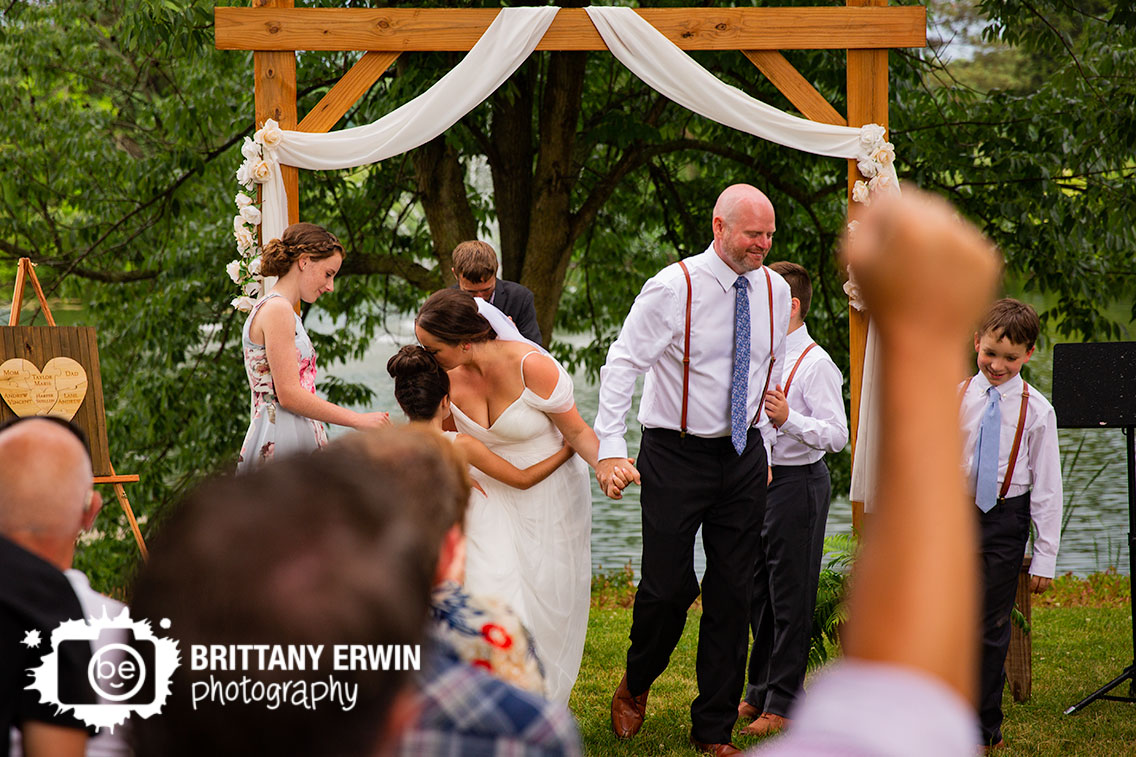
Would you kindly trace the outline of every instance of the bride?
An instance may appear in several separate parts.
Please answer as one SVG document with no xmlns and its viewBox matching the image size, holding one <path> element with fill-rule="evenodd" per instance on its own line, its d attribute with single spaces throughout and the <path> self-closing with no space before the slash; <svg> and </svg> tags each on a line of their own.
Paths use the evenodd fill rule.
<svg viewBox="0 0 1136 757">
<path fill-rule="evenodd" d="M 457 430 L 476 439 L 517 468 L 524 468 L 555 454 L 566 441 L 579 454 L 554 471 L 549 477 L 527 490 L 517 490 L 488 477 L 478 478 L 488 497 L 476 499 L 467 515 L 467 556 L 466 583 L 472 593 L 496 595 L 510 604 L 534 634 L 538 656 L 546 667 L 546 696 L 566 703 L 579 670 L 587 624 L 590 592 L 591 497 L 586 462 L 595 467 L 599 441 L 576 409 L 571 378 L 551 356 L 524 338 L 499 310 L 459 289 L 445 289 L 429 297 L 418 313 L 414 327 L 418 341 L 449 372 L 452 415 Z"/>
</svg>

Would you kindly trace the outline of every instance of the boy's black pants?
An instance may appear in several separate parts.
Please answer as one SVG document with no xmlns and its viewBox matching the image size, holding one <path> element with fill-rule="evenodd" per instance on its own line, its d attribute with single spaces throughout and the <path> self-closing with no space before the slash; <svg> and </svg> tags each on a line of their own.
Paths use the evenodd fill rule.
<svg viewBox="0 0 1136 757">
<path fill-rule="evenodd" d="M 1010 616 L 1014 604 L 1018 579 L 1029 534 L 1030 512 L 1030 496 L 1028 492 L 1022 495 L 1005 499 L 985 514 L 975 507 L 979 517 L 981 545 L 981 574 L 983 593 L 980 677 L 979 716 L 984 745 L 994 744 L 1002 739 L 1001 727 L 1003 716 L 1001 705 L 1005 678 L 1004 667 L 1011 636 Z"/>
<path fill-rule="evenodd" d="M 813 464 L 794 466 L 773 466 L 773 480 L 769 487 L 761 532 L 761 544 L 755 569 L 750 621 L 754 639 L 748 666 L 748 683 L 745 700 L 760 711 L 787 717 L 804 681 L 813 626 L 813 620 L 823 548 L 825 524 L 829 508 L 831 488 L 829 472 L 823 458 Z"/>
</svg>

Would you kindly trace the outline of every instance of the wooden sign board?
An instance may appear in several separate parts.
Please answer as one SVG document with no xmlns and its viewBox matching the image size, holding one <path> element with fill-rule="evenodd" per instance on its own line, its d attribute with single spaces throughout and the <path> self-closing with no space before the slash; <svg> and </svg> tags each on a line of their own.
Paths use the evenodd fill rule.
<svg viewBox="0 0 1136 757">
<path fill-rule="evenodd" d="M 109 457 L 100 368 L 95 329 L 91 327 L 70 327 L 52 326 L 38 327 L 8 326 L 0 328 L 0 366 L 7 365 L 9 376 L 0 378 L 10 394 L 14 386 L 35 385 L 39 394 L 30 398 L 18 392 L 6 399 L 0 391 L 0 423 L 18 416 L 13 404 L 20 410 L 19 415 L 31 414 L 65 416 L 78 404 L 78 408 L 71 419 L 88 437 L 95 476 L 113 476 Z M 68 359 L 76 362 L 85 374 L 85 394 L 78 396 L 82 383 L 73 374 Z M 38 405 L 34 411 L 29 410 L 30 405 Z"/>
</svg>

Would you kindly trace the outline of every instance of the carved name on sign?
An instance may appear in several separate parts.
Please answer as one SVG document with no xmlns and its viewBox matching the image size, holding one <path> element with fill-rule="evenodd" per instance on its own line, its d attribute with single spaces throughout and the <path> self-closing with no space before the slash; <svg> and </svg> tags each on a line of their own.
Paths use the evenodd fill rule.
<svg viewBox="0 0 1136 757">
<path fill-rule="evenodd" d="M 10 359 L 0 364 L 0 396 L 17 416 L 49 415 L 68 420 L 73 418 L 81 405 L 86 394 L 88 383 L 86 371 L 77 361 L 63 356 L 50 359 L 41 371 L 30 361 L 18 358 Z"/>
</svg>

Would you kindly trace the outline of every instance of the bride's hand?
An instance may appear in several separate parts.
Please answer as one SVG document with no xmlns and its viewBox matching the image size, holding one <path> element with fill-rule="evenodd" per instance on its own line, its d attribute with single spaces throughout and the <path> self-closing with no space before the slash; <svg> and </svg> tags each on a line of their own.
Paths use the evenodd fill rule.
<svg viewBox="0 0 1136 757">
<path fill-rule="evenodd" d="M 641 483 L 641 479 L 639 473 L 633 464 L 633 460 L 628 458 L 606 458 L 598 462 L 596 469 L 596 478 L 604 492 L 611 499 L 622 499 L 622 490 L 632 482 Z"/>
<path fill-rule="evenodd" d="M 613 482 L 618 486 L 621 491 L 633 482 L 637 484 L 641 484 L 641 480 L 640 475 L 634 465 L 634 460 L 630 458 L 626 458 L 617 463 L 613 472 Z"/>
</svg>

